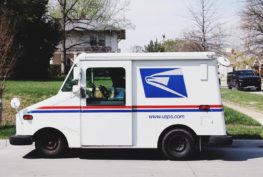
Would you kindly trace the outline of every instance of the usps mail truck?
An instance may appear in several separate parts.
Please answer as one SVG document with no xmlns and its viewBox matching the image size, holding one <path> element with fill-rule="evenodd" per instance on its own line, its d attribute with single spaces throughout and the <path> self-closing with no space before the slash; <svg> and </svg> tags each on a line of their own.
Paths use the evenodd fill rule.
<svg viewBox="0 0 263 177">
<path fill-rule="evenodd" d="M 151 53 L 129 54 L 88 54 L 82 53 L 76 59 L 57 95 L 21 110 L 16 116 L 16 135 L 10 138 L 10 143 L 14 145 L 26 145 L 34 143 L 37 151 L 41 155 L 47 157 L 56 157 L 62 154 L 68 148 L 159 148 L 167 158 L 172 160 L 189 158 L 197 148 L 201 148 L 204 143 L 227 143 L 232 141 L 226 134 L 224 115 L 221 99 L 216 57 L 214 53 Z M 18 109 L 19 101 L 15 98 L 11 104 L 14 108 Z"/>
</svg>

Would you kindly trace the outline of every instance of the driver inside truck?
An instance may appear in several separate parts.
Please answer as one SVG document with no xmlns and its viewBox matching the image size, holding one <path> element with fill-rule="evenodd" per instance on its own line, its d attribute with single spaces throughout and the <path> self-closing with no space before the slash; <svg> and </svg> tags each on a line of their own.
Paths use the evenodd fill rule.
<svg viewBox="0 0 263 177">
<path fill-rule="evenodd" d="M 87 94 L 89 99 L 101 100 L 118 101 L 123 101 L 125 98 L 125 72 L 124 68 L 94 68 L 91 70 L 89 70 L 87 79 L 90 80 L 89 84 L 89 88 L 87 88 L 87 92 L 90 94 Z M 91 79 L 91 74 L 94 79 L 92 84 L 90 77 Z"/>
<path fill-rule="evenodd" d="M 118 100 L 123 100 L 125 96 L 125 70 L 122 68 L 114 68 L 116 69 L 111 69 L 109 74 L 110 74 L 111 79 L 113 84 L 112 83 L 111 94 L 111 99 Z"/>
</svg>

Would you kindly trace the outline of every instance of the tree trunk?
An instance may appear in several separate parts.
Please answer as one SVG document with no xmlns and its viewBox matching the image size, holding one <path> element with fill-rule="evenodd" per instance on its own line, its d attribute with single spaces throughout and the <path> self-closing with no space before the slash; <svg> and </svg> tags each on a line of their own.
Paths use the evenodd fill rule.
<svg viewBox="0 0 263 177">
<path fill-rule="evenodd" d="M 2 122 L 2 120 L 3 116 L 2 118 L 3 110 L 3 90 L 0 89 L 0 125 Z"/>
<path fill-rule="evenodd" d="M 62 38 L 62 49 L 61 64 L 61 74 L 64 75 L 65 75 L 65 71 L 66 57 L 66 0 L 63 1 L 62 14 L 62 29 L 63 33 Z"/>
<path fill-rule="evenodd" d="M 62 48 L 61 63 L 61 74 L 64 75 L 65 75 L 65 63 L 66 57 L 65 42 L 64 36 L 63 34 Z"/>
</svg>

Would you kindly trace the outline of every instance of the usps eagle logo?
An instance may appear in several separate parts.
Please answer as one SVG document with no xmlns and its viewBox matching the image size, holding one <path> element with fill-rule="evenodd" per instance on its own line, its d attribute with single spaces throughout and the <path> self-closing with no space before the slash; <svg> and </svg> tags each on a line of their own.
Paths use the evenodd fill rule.
<svg viewBox="0 0 263 177">
<path fill-rule="evenodd" d="M 146 98 L 187 98 L 187 93 L 184 80 L 183 72 L 181 68 L 141 68 L 140 71 L 145 94 Z"/>
</svg>

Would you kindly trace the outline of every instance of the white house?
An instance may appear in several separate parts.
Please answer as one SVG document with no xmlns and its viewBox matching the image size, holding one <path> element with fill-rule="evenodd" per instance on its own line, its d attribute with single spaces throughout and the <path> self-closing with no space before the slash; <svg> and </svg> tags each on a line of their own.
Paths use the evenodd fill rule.
<svg viewBox="0 0 263 177">
<path fill-rule="evenodd" d="M 67 38 L 66 41 L 67 55 L 66 62 L 66 66 L 69 66 L 72 60 L 79 54 L 83 52 L 92 53 L 115 53 L 121 51 L 118 47 L 118 43 L 126 38 L 126 34 L 124 29 L 120 29 L 113 26 L 108 25 L 104 25 L 97 23 L 89 23 L 85 20 L 81 20 L 70 24 L 66 25 L 66 34 Z M 58 48 L 51 60 L 51 64 L 57 65 L 61 65 L 62 47 L 61 43 L 56 47 Z"/>
<path fill-rule="evenodd" d="M 224 56 L 220 57 L 219 56 L 217 60 L 218 62 L 218 72 L 221 86 L 227 86 L 227 73 L 232 72 L 233 70 L 233 68 L 230 61 Z"/>
</svg>

